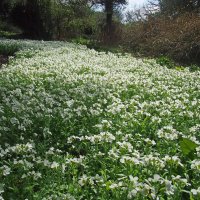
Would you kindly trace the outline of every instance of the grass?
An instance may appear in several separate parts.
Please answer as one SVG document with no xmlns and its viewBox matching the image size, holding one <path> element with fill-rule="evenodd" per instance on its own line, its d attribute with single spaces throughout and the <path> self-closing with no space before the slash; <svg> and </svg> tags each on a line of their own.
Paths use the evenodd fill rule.
<svg viewBox="0 0 200 200">
<path fill-rule="evenodd" d="M 10 38 L 15 37 L 20 34 L 18 33 L 6 31 L 0 31 L 0 37 L 6 38 Z"/>
<path fill-rule="evenodd" d="M 0 42 L 0 53 L 1 55 L 12 56 L 18 51 L 19 51 L 20 47 L 16 44 L 5 44 Z"/>
<path fill-rule="evenodd" d="M 19 45 L 20 49 L 7 67 L 1 70 L 0 79 L 0 197 L 4 199 L 32 199 L 36 200 L 57 199 L 81 199 L 110 200 L 133 199 L 137 200 L 158 199 L 163 200 L 200 199 L 200 138 L 199 134 L 200 126 L 200 97 L 199 93 L 200 77 L 199 71 L 192 72 L 187 68 L 180 70 L 168 68 L 159 64 L 154 60 L 137 59 L 127 55 L 123 56 L 111 53 L 99 52 L 76 44 L 60 42 L 22 41 L 8 40 L 10 41 L 0 41 L 0 46 L 11 45 Z"/>
</svg>

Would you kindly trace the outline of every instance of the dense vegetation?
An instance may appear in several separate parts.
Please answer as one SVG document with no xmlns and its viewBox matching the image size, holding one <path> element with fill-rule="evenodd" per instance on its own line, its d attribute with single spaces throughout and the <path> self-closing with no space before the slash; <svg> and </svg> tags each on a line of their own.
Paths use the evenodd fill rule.
<svg viewBox="0 0 200 200">
<path fill-rule="evenodd" d="M 200 71 L 198 66 L 200 62 L 200 0 L 152 0 L 143 8 L 125 13 L 123 9 L 127 2 L 126 0 L 0 0 L 0 200 L 120 200 L 124 199 L 145 200 L 200 200 Z"/>
<path fill-rule="evenodd" d="M 126 13 L 123 9 L 128 1 L 122 0 L 66 0 L 62 1 L 58 0 L 1 0 L 0 5 L 0 35 L 11 38 L 16 37 L 49 40 L 74 40 L 79 43 L 83 43 L 95 49 L 104 48 L 116 48 L 125 50 L 140 56 L 153 57 L 158 57 L 163 56 L 171 58 L 180 64 L 200 64 L 200 17 L 199 13 L 200 7 L 200 0 L 150 0 L 148 4 L 143 8 Z M 13 34 L 18 32 L 18 36 Z M 125 14 L 126 18 L 122 17 Z"/>
<path fill-rule="evenodd" d="M 14 58 L 10 58 L 9 65 L 4 65 L 0 73 L 0 199 L 6 199 L 52 200 L 63 199 L 90 199 L 112 200 L 132 199 L 139 200 L 152 199 L 161 200 L 200 199 L 200 138 L 199 134 L 200 126 L 200 71 L 190 72 L 188 68 L 182 69 L 169 69 L 156 63 L 154 60 L 136 59 L 129 55 L 96 52 L 83 46 L 62 42 L 0 41 L 0 49 L 7 49 L 15 47 L 18 51 Z"/>
</svg>

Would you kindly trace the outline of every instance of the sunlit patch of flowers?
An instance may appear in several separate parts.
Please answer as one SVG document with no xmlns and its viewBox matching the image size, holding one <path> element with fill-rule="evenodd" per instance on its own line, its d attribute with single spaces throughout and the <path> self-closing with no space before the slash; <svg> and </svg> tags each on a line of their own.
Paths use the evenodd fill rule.
<svg viewBox="0 0 200 200">
<path fill-rule="evenodd" d="M 170 69 L 157 65 L 154 60 L 145 60 L 133 58 L 129 55 L 124 55 L 100 52 L 82 46 L 61 42 L 50 42 L 2 40 L 0 43 L 6 45 L 18 45 L 21 50 L 16 53 L 15 58 L 10 58 L 8 65 L 4 65 L 0 72 L 0 199 L 22 199 L 55 200 L 59 199 L 76 200 L 92 199 L 96 200 L 149 199 L 161 200 L 168 199 L 178 200 L 183 199 L 200 199 L 200 193 L 200 75 L 199 71 L 191 72 L 187 69 L 180 71 Z"/>
</svg>

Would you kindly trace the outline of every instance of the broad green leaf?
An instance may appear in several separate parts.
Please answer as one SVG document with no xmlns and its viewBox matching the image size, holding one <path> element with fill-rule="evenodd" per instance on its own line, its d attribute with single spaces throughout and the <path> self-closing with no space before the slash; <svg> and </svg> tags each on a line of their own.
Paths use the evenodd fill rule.
<svg viewBox="0 0 200 200">
<path fill-rule="evenodd" d="M 194 142 L 188 139 L 184 138 L 183 138 L 181 142 L 180 140 L 180 147 L 184 155 L 187 155 L 191 152 L 195 150 L 195 149 L 198 145 Z"/>
</svg>

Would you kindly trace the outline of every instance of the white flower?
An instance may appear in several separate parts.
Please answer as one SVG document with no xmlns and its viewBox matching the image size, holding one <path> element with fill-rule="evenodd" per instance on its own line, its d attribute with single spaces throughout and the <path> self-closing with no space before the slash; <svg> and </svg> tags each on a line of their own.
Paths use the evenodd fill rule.
<svg viewBox="0 0 200 200">
<path fill-rule="evenodd" d="M 130 181 L 134 183 L 136 185 L 137 185 L 139 178 L 138 177 L 134 177 L 131 175 L 129 175 L 129 177 Z"/>
<path fill-rule="evenodd" d="M 133 147 L 131 143 L 123 141 L 124 142 L 117 142 L 117 144 L 121 147 L 119 148 L 126 149 L 129 151 L 127 152 L 132 152 L 133 151 Z"/>
<path fill-rule="evenodd" d="M 151 139 L 147 138 L 143 140 L 148 144 L 152 145 L 152 146 L 156 145 L 156 142 L 153 140 L 149 140 Z"/>
<path fill-rule="evenodd" d="M 59 166 L 59 164 L 58 163 L 54 161 L 51 165 L 50 167 L 53 168 L 58 168 Z"/>
<path fill-rule="evenodd" d="M 198 159 L 196 159 L 192 161 L 191 164 L 191 169 L 195 169 L 200 171 L 200 160 Z"/>
<path fill-rule="evenodd" d="M 154 182 L 158 182 L 161 178 L 160 175 L 156 174 L 154 174 L 153 180 Z"/>
<path fill-rule="evenodd" d="M 11 168 L 6 165 L 5 165 L 2 167 L 3 171 L 3 175 L 6 176 L 10 174 L 11 172 Z"/>
<path fill-rule="evenodd" d="M 171 181 L 167 180 L 164 180 L 165 184 L 166 192 L 167 195 L 173 195 L 174 193 L 174 186 L 173 186 Z"/>
<path fill-rule="evenodd" d="M 114 183 L 113 183 L 108 187 L 111 189 L 113 189 L 118 188 L 118 184 Z"/>
<path fill-rule="evenodd" d="M 129 192 L 127 197 L 128 199 L 132 199 L 132 198 L 136 197 L 136 196 L 138 192 L 137 190 L 133 189 L 133 190 Z"/>
<path fill-rule="evenodd" d="M 192 189 L 191 192 L 192 194 L 196 196 L 196 195 L 200 194 L 200 187 L 197 189 Z"/>
<path fill-rule="evenodd" d="M 78 180 L 79 185 L 83 186 L 87 183 L 88 177 L 84 174 L 79 180 L 79 182 Z"/>
</svg>

